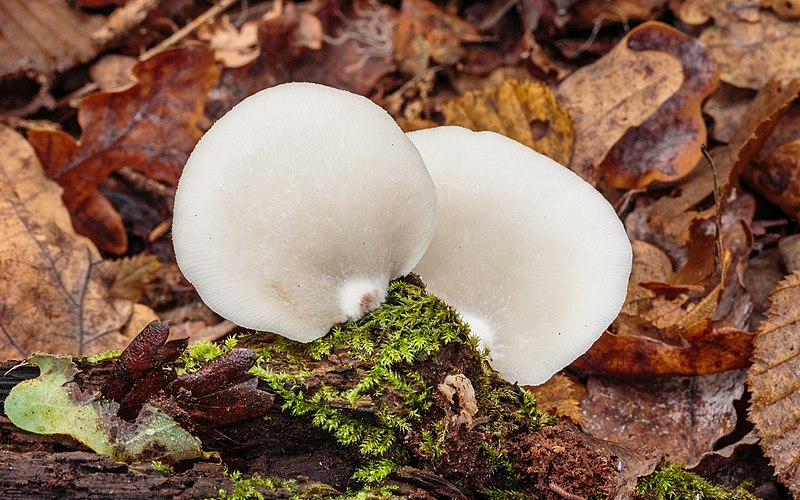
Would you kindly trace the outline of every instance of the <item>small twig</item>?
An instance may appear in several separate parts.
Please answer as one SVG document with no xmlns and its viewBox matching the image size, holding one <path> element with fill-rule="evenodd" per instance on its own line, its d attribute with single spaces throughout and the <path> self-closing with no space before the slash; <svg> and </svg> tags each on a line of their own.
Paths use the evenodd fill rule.
<svg viewBox="0 0 800 500">
<path fill-rule="evenodd" d="M 715 205 L 715 219 L 716 233 L 715 256 L 715 271 L 719 271 L 722 265 L 723 251 L 722 228 L 722 203 L 717 169 L 713 160 L 708 152 L 706 145 L 702 143 L 701 151 L 711 170 Z"/>
<path fill-rule="evenodd" d="M 240 0 L 221 0 L 221 1 L 190 22 L 154 47 L 145 52 L 138 57 L 140 61 L 148 58 L 158 51 L 176 44 L 193 32 L 205 23 L 223 12 Z"/>
<path fill-rule="evenodd" d="M 563 488 L 552 482 L 549 484 L 549 488 L 554 492 L 559 495 L 563 498 L 567 500 L 587 500 L 587 498 L 583 496 L 575 494 L 570 493 L 563 489 Z"/>
</svg>

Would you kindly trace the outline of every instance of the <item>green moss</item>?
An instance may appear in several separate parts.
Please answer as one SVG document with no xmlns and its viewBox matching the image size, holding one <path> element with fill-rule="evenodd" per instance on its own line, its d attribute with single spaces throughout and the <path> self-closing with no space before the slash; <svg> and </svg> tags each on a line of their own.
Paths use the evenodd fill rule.
<svg viewBox="0 0 800 500">
<path fill-rule="evenodd" d="M 417 459 L 427 460 L 433 471 L 445 454 L 447 431 L 441 412 L 434 404 L 434 391 L 451 369 L 463 370 L 476 389 L 478 432 L 489 430 L 498 436 L 508 429 L 527 432 L 555 422 L 554 418 L 536 408 L 533 395 L 502 381 L 486 362 L 487 351 L 478 349 L 478 341 L 454 310 L 426 291 L 413 277 L 392 281 L 385 304 L 358 321 L 335 325 L 327 336 L 305 345 L 278 337 L 256 349 L 260 360 L 252 370 L 278 397 L 283 412 L 310 417 L 313 425 L 330 433 L 341 445 L 354 447 L 361 456 L 363 466 L 356 471 L 354 478 L 368 484 L 376 484 L 401 466 L 410 463 L 413 453 Z M 436 358 L 450 345 L 459 346 L 441 369 Z M 406 448 L 408 442 L 418 443 L 414 449 Z"/>
<path fill-rule="evenodd" d="M 683 465 L 666 461 L 653 473 L 638 480 L 636 491 L 647 499 L 670 500 L 732 499 L 737 500 L 757 500 L 755 496 L 746 489 L 748 485 L 744 484 L 734 489 L 713 485 L 703 478 L 687 471 Z"/>
<path fill-rule="evenodd" d="M 360 453 L 375 460 L 357 471 L 354 477 L 365 482 L 379 482 L 406 460 L 400 450 L 395 450 L 398 438 L 408 433 L 432 404 L 432 389 L 415 369 L 415 365 L 438 353 L 443 346 L 455 342 L 463 344 L 469 333 L 455 312 L 419 287 L 404 281 L 394 281 L 390 286 L 386 303 L 358 322 L 336 325 L 327 336 L 305 345 L 280 338 L 259 350 L 261 361 L 253 370 L 283 401 L 282 410 L 297 415 L 310 415 L 314 425 L 331 433 L 341 445 L 357 445 Z M 315 372 L 309 366 L 332 354 L 352 360 L 353 371 L 352 382 L 336 391 L 324 384 L 309 392 L 305 380 Z M 378 422 L 367 421 L 352 415 L 362 405 L 369 405 Z M 274 370 L 275 365 L 283 371 Z"/>
<path fill-rule="evenodd" d="M 122 351 L 121 349 L 112 349 L 87 357 L 86 360 L 90 363 L 98 363 L 105 360 L 118 358 L 121 355 Z"/>
<path fill-rule="evenodd" d="M 158 460 L 153 460 L 151 463 L 152 467 L 158 472 L 165 476 L 170 476 L 174 474 L 174 470 L 172 466 L 164 464 Z"/>
<path fill-rule="evenodd" d="M 203 340 L 196 342 L 188 347 L 179 358 L 183 365 L 176 368 L 176 372 L 179 376 L 197 371 L 209 361 L 236 347 L 238 341 L 236 336 L 227 337 L 222 343 L 214 343 Z"/>
<path fill-rule="evenodd" d="M 225 473 L 234 485 L 233 491 L 228 492 L 224 489 L 218 490 L 218 500 L 247 500 L 254 499 L 263 500 L 264 496 L 259 490 L 259 488 L 269 491 L 276 491 L 281 490 L 289 499 L 301 499 L 300 491 L 295 480 L 289 480 L 274 478 L 266 478 L 256 475 L 247 478 L 243 478 L 240 471 L 230 471 L 225 467 Z"/>
</svg>

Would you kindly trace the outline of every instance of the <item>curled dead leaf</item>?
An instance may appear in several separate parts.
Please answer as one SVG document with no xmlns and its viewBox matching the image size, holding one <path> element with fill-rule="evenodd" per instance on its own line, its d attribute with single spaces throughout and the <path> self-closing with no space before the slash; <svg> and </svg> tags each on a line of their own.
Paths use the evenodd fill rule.
<svg viewBox="0 0 800 500">
<path fill-rule="evenodd" d="M 547 86 L 536 82 L 518 82 L 514 80 L 506 80 L 498 85 L 478 91 L 471 91 L 446 103 L 442 111 L 445 117 L 445 124 L 461 126 L 476 131 L 486 130 L 499 133 L 515 140 L 565 165 L 569 163 L 575 131 L 575 125 L 566 110 L 557 103 L 554 95 Z"/>
<path fill-rule="evenodd" d="M 610 150 L 600 166 L 601 176 L 613 186 L 626 189 L 643 188 L 654 182 L 671 182 L 682 178 L 692 170 L 701 157 L 700 146 L 706 142 L 706 129 L 701 110 L 702 101 L 712 93 L 718 84 L 719 70 L 704 46 L 696 39 L 662 23 L 648 22 L 631 31 L 626 38 L 627 47 L 635 51 L 662 51 L 676 57 L 682 65 L 683 81 L 679 89 L 662 104 L 655 113 L 642 123 L 628 130 Z"/>
<path fill-rule="evenodd" d="M 231 23 L 228 16 L 224 15 L 212 24 L 202 25 L 197 32 L 198 38 L 209 43 L 209 48 L 214 52 L 216 60 L 226 67 L 231 68 L 241 67 L 255 60 L 260 53 L 257 33 L 258 29 L 256 22 L 245 22 L 239 30 Z"/>
<path fill-rule="evenodd" d="M 577 70 L 564 80 L 556 91 L 559 101 L 569 112 L 575 122 L 576 132 L 574 151 L 569 167 L 590 183 L 596 184 L 599 179 L 598 167 L 611 149 L 624 135 L 628 130 L 643 123 L 680 88 L 683 81 L 682 65 L 677 59 L 668 53 L 656 50 L 636 51 L 629 48 L 627 36 L 607 54 L 594 63 Z M 612 93 L 607 89 L 616 89 Z"/>
<path fill-rule="evenodd" d="M 271 394 L 257 390 L 257 379 L 247 372 L 255 363 L 258 356 L 249 349 L 235 348 L 211 360 L 195 372 L 177 376 L 173 365 L 188 345 L 188 339 L 168 340 L 170 327 L 164 322 L 153 321 L 140 332 L 115 362 L 110 376 L 100 392 L 119 403 L 119 415 L 123 418 L 134 418 L 149 402 L 174 418 L 192 432 L 207 432 L 214 427 L 262 416 L 271 406 L 274 398 Z"/>
<path fill-rule="evenodd" d="M 782 145 L 774 150 L 769 157 L 757 163 L 750 169 L 746 171 L 746 177 L 754 189 L 794 219 L 800 220 L 800 139 Z"/>
<path fill-rule="evenodd" d="M 93 93 L 81 101 L 78 118 L 84 131 L 79 142 L 66 133 L 46 130 L 31 130 L 28 136 L 45 168 L 48 177 L 58 182 L 64 190 L 63 199 L 69 210 L 77 232 L 90 237 L 101 249 L 120 254 L 127 248 L 127 239 L 121 217 L 97 188 L 114 170 L 126 166 L 139 170 L 155 179 L 175 185 L 184 163 L 201 134 L 196 124 L 201 115 L 207 92 L 217 77 L 212 54 L 203 45 L 191 44 L 184 47 L 167 50 L 137 64 L 132 71 L 137 83 L 121 91 Z"/>
<path fill-rule="evenodd" d="M 800 495 L 800 448 L 797 443 L 800 438 L 800 378 L 796 377 L 800 369 L 800 313 L 800 273 L 796 272 L 777 285 L 770 296 L 771 306 L 767 313 L 767 319 L 759 325 L 754 341 L 753 364 L 748 372 L 747 385 L 752 394 L 750 403 L 749 416 L 760 439 L 761 447 L 775 469 L 779 480 L 787 486 L 793 495 Z"/>
<path fill-rule="evenodd" d="M 800 91 L 800 78 L 788 83 L 771 82 L 762 89 L 750 103 L 744 115 L 745 119 L 739 126 L 727 146 L 712 150 L 711 154 L 717 169 L 724 200 L 737 183 L 739 176 L 760 148 L 776 125 L 780 116 L 787 110 Z M 710 168 L 698 168 L 681 186 L 677 196 L 664 196 L 647 208 L 647 220 L 660 232 L 682 245 L 689 239 L 689 230 L 692 221 L 701 215 L 697 207 L 703 200 L 711 196 L 713 188 L 712 174 Z"/>
</svg>

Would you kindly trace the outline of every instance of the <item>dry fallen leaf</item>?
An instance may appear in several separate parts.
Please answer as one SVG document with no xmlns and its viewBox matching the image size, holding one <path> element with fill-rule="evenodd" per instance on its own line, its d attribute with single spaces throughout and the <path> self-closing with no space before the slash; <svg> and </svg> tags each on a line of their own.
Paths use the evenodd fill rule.
<svg viewBox="0 0 800 500">
<path fill-rule="evenodd" d="M 482 38 L 477 28 L 469 22 L 428 0 L 403 0 L 393 39 L 394 55 L 400 70 L 407 75 L 413 77 L 423 73 L 430 65 L 431 61 L 437 64 L 453 65 L 464 56 L 463 42 L 480 41 Z"/>
<path fill-rule="evenodd" d="M 560 374 L 556 374 L 543 384 L 536 386 L 522 386 L 535 396 L 537 407 L 541 410 L 567 418 L 576 424 L 580 425 L 584 424 L 584 416 L 581 410 L 580 402 L 586 394 L 586 388 L 568 377 Z"/>
<path fill-rule="evenodd" d="M 231 23 L 228 16 L 224 15 L 212 24 L 202 25 L 197 32 L 197 37 L 209 43 L 209 48 L 214 51 L 215 59 L 224 66 L 230 68 L 240 67 L 255 60 L 261 52 L 258 42 L 258 28 L 256 22 L 245 22 L 239 30 Z"/>
<path fill-rule="evenodd" d="M 800 92 L 800 78 L 786 84 L 772 82 L 764 87 L 749 104 L 744 121 L 739 124 L 728 145 L 711 151 L 718 173 L 724 198 L 737 183 L 739 175 L 761 146 L 774 128 L 778 119 Z M 680 187 L 679 196 L 665 196 L 660 198 L 647 209 L 647 218 L 649 223 L 660 232 L 682 245 L 689 239 L 689 229 L 693 220 L 701 215 L 696 206 L 712 194 L 713 187 L 711 170 L 706 166 L 697 170 Z"/>
<path fill-rule="evenodd" d="M 28 136 L 44 166 L 48 177 L 58 182 L 64 190 L 63 199 L 71 214 L 76 231 L 91 238 L 102 250 L 121 254 L 127 247 L 127 239 L 121 218 L 106 198 L 97 191 L 98 185 L 115 170 L 125 166 L 139 170 L 155 179 L 175 185 L 185 161 L 201 134 L 196 123 L 202 112 L 206 94 L 216 79 L 217 71 L 214 67 L 212 53 L 202 45 L 192 44 L 181 48 L 167 50 L 135 65 L 133 73 L 138 83 L 118 92 L 100 92 L 87 96 L 81 101 L 78 118 L 83 130 L 80 142 L 63 132 L 31 130 Z"/>
<path fill-rule="evenodd" d="M 715 21 L 715 25 L 706 29 L 698 39 L 704 43 L 720 66 L 722 80 L 739 87 L 755 89 L 761 89 L 769 80 L 781 80 L 786 81 L 800 77 L 800 24 L 795 21 L 782 19 L 779 15 L 767 10 L 757 10 L 757 19 L 741 19 L 736 7 L 753 3 L 746 0 L 738 0 L 734 2 L 716 2 L 711 13 Z"/>
<path fill-rule="evenodd" d="M 31 71 L 44 75 L 60 72 L 91 59 L 98 53 L 100 47 L 93 43 L 91 39 L 92 32 L 104 24 L 103 16 L 87 14 L 70 6 L 66 0 L 3 0 L 0 4 L 0 76 Z"/>
<path fill-rule="evenodd" d="M 752 351 L 752 334 L 732 327 L 718 326 L 709 321 L 705 321 L 682 330 L 680 337 L 681 344 L 667 343 L 663 341 L 638 335 L 604 333 L 588 352 L 574 362 L 572 366 L 590 373 L 603 373 L 629 376 L 710 374 L 739 368 L 747 366 L 749 357 Z"/>
<path fill-rule="evenodd" d="M 668 459 L 685 463 L 690 466 L 696 464 L 704 453 L 713 450 L 714 443 L 732 431 L 736 426 L 737 412 L 733 402 L 741 397 L 744 391 L 743 381 L 745 375 L 743 369 L 721 373 L 691 377 L 652 378 L 637 380 L 590 377 L 587 384 L 587 395 L 581 402 L 586 421 L 584 428 L 592 436 L 636 448 L 646 445 L 654 446 L 666 452 Z"/>
<path fill-rule="evenodd" d="M 601 176 L 613 186 L 628 189 L 645 187 L 654 182 L 673 182 L 683 177 L 691 171 L 701 157 L 700 146 L 706 142 L 706 129 L 701 110 L 702 101 L 717 87 L 719 73 L 716 64 L 703 45 L 696 39 L 662 23 L 648 22 L 631 31 L 626 38 L 628 48 L 639 52 L 658 50 L 668 53 L 678 59 L 682 63 L 683 84 L 655 113 L 642 123 L 628 130 L 608 153 L 600 167 Z"/>
<path fill-rule="evenodd" d="M 755 164 L 747 173 L 747 179 L 754 189 L 795 220 L 800 220 L 800 139 L 781 145 L 767 158 Z"/>
<path fill-rule="evenodd" d="M 107 54 L 97 60 L 90 69 L 90 77 L 100 90 L 105 91 L 117 90 L 134 83 L 131 72 L 138 60 L 134 57 L 117 54 Z"/>
<path fill-rule="evenodd" d="M 570 168 L 588 181 L 596 184 L 599 179 L 598 168 L 608 152 L 629 129 L 638 126 L 646 120 L 679 89 L 683 81 L 682 64 L 670 54 L 660 51 L 637 51 L 629 49 L 626 37 L 609 53 L 594 63 L 577 70 L 563 81 L 556 91 L 559 101 L 569 112 L 575 122 L 576 132 L 575 146 Z"/>
<path fill-rule="evenodd" d="M 778 477 L 789 489 L 793 495 L 800 495 L 800 406 L 800 379 L 797 375 L 800 371 L 800 295 L 800 273 L 794 273 L 778 284 L 770 296 L 771 306 L 767 313 L 768 318 L 759 327 L 754 340 L 753 364 L 748 372 L 747 385 L 752 394 L 750 403 L 749 418 L 754 424 L 765 454 L 775 468 Z"/>
<path fill-rule="evenodd" d="M 575 131 L 575 126 L 567 111 L 557 103 L 554 95 L 547 86 L 540 83 L 506 80 L 498 85 L 478 91 L 471 91 L 446 103 L 442 109 L 446 125 L 457 125 L 477 131 L 487 130 L 499 133 L 526 145 L 564 165 L 569 164 Z"/>
<path fill-rule="evenodd" d="M 718 88 L 705 102 L 703 106 L 703 112 L 712 118 L 713 122 L 711 134 L 714 139 L 720 142 L 729 143 L 732 139 L 740 123 L 744 121 L 749 103 L 754 98 L 755 92 L 749 89 L 742 89 L 723 82 Z"/>
<path fill-rule="evenodd" d="M 136 302 L 142 299 L 146 285 L 150 283 L 161 268 L 161 264 L 155 256 L 142 254 L 138 254 L 133 256 L 117 260 L 112 263 L 115 270 L 115 276 L 109 290 L 109 295 L 115 298 L 127 299 Z"/>
<path fill-rule="evenodd" d="M 128 300 L 111 298 L 109 289 L 114 276 L 112 267 L 102 260 L 96 248 L 86 239 L 75 234 L 69 225 L 68 215 L 58 196 L 59 188 L 45 176 L 33 150 L 19 134 L 0 124 L 0 256 L 0 294 L 4 297 L 0 312 L 0 330 L 4 331 L 0 345 L 0 357 L 9 359 L 23 357 L 34 351 L 87 354 L 124 346 L 130 340 L 122 333 L 134 313 L 134 305 Z"/>
<path fill-rule="evenodd" d="M 305 81 L 319 83 L 361 94 L 368 94 L 380 78 L 396 69 L 392 51 L 392 38 L 397 20 L 397 11 L 390 6 L 368 1 L 355 2 L 347 5 L 334 1 L 330 2 L 286 3 L 270 12 L 258 24 L 258 38 L 261 49 L 260 55 L 251 63 L 239 68 L 225 70 L 213 97 L 214 101 L 209 114 L 213 117 L 218 117 L 246 97 L 264 88 L 291 81 Z"/>
</svg>

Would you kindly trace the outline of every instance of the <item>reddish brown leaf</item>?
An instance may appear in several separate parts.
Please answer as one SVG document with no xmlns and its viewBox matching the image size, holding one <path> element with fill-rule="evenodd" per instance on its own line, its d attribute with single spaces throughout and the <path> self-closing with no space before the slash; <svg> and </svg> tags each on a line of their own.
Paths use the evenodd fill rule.
<svg viewBox="0 0 800 500">
<path fill-rule="evenodd" d="M 175 184 L 185 161 L 200 136 L 196 123 L 202 112 L 206 94 L 217 77 L 211 52 L 201 45 L 192 44 L 181 48 L 167 50 L 135 65 L 133 73 L 138 83 L 122 91 L 93 93 L 82 100 L 78 114 L 83 133 L 79 142 L 63 132 L 30 130 L 29 139 L 43 163 L 48 176 L 59 183 L 64 190 L 63 198 L 72 216 L 76 231 L 90 237 L 101 249 L 120 254 L 127 248 L 127 240 L 121 218 L 106 198 L 97 191 L 98 185 L 115 170 L 125 166 L 139 170 L 155 179 Z"/>
<path fill-rule="evenodd" d="M 249 349 L 235 348 L 210 361 L 196 372 L 181 376 L 165 387 L 156 401 L 167 401 L 186 413 L 194 428 L 198 426 L 209 426 L 214 427 L 262 416 L 272 405 L 274 399 L 272 395 L 256 389 L 258 379 L 246 372 L 257 362 L 258 355 Z M 175 417 L 183 421 L 180 416 Z"/>
<path fill-rule="evenodd" d="M 125 349 L 115 363 L 111 375 L 101 390 L 103 395 L 120 403 L 119 416 L 128 419 L 135 418 L 144 404 L 156 393 L 177 377 L 173 370 L 162 370 L 163 367 L 175 361 L 188 344 L 188 339 L 167 342 L 169 335 L 169 326 L 165 323 L 153 321 L 142 330 Z"/>
<path fill-rule="evenodd" d="M 709 320 L 686 328 L 681 337 L 684 343 L 676 345 L 637 335 L 604 333 L 588 352 L 576 361 L 572 366 L 588 372 L 638 376 L 658 374 L 663 375 L 690 375 L 714 373 L 748 366 L 752 350 L 752 334 L 732 327 L 716 326 Z"/>
<path fill-rule="evenodd" d="M 697 463 L 705 452 L 712 451 L 715 443 L 736 427 L 737 411 L 732 403 L 743 395 L 744 370 L 692 377 L 651 378 L 630 380 L 590 376 L 587 386 L 588 393 L 581 403 L 586 419 L 585 430 L 595 437 L 618 443 L 634 449 L 644 446 L 654 446 L 666 452 L 668 459 L 692 466 Z"/>
<path fill-rule="evenodd" d="M 115 400 L 120 404 L 119 415 L 123 418 L 135 418 L 145 403 L 150 402 L 177 420 L 185 427 L 195 432 L 203 432 L 215 427 L 261 416 L 271 407 L 274 396 L 256 389 L 257 379 L 247 372 L 257 360 L 257 356 L 252 350 L 239 348 L 231 350 L 208 362 L 196 372 L 177 377 L 172 365 L 188 345 L 188 339 L 168 341 L 169 325 L 154 321 L 141 331 L 116 361 L 111 375 L 101 391 L 105 396 Z"/>
<path fill-rule="evenodd" d="M 627 46 L 634 51 L 663 51 L 677 58 L 683 66 L 683 83 L 676 93 L 660 106 L 657 112 L 641 124 L 631 129 L 614 145 L 600 166 L 601 174 L 609 183 L 617 187 L 629 189 L 644 187 L 656 181 L 670 182 L 681 178 L 691 171 L 701 157 L 700 145 L 706 143 L 706 130 L 701 111 L 701 103 L 717 86 L 719 75 L 717 65 L 707 52 L 704 46 L 694 38 L 662 23 L 648 22 L 634 29 L 627 37 Z"/>
</svg>

